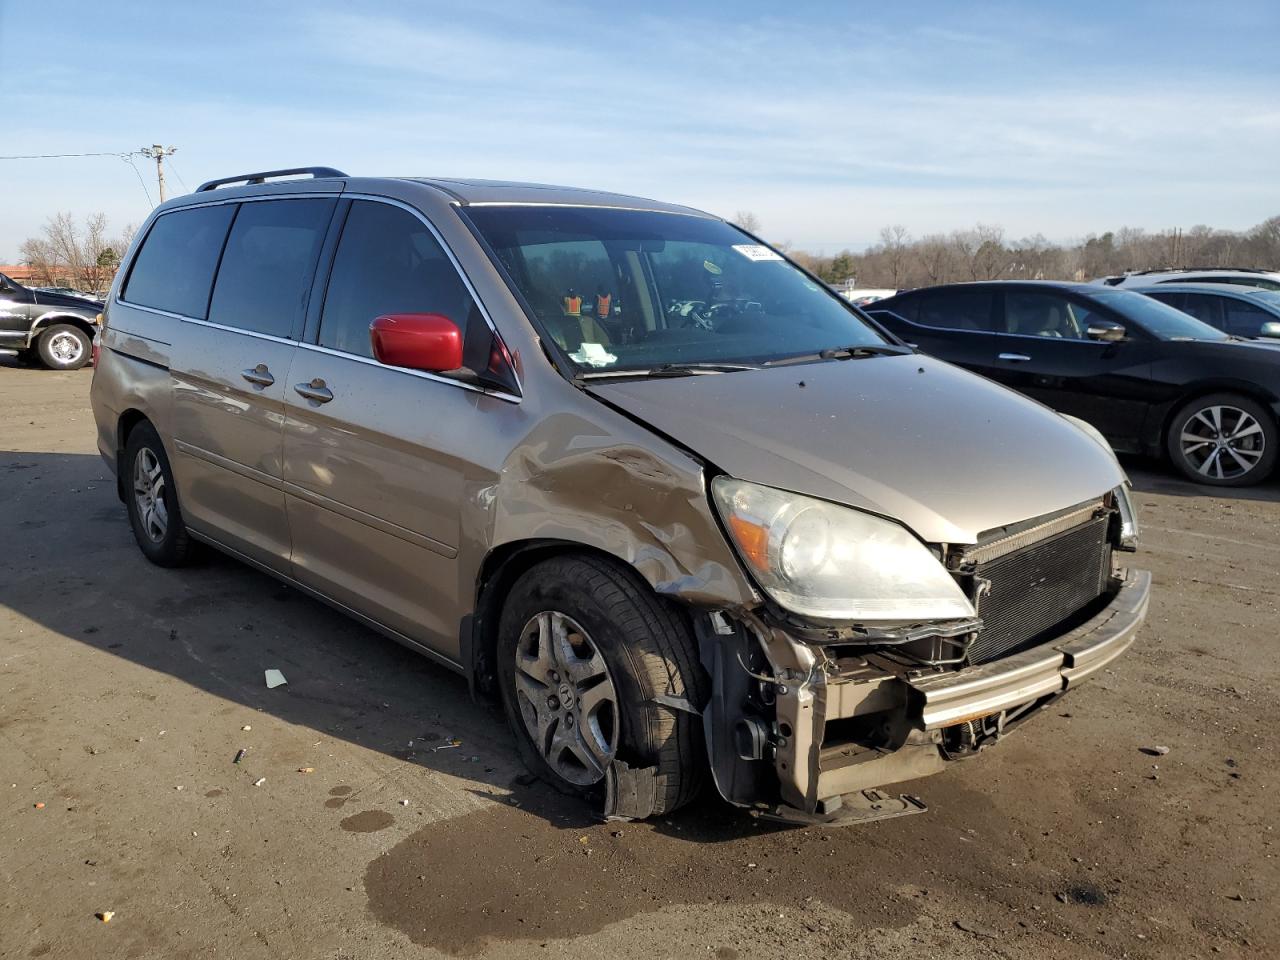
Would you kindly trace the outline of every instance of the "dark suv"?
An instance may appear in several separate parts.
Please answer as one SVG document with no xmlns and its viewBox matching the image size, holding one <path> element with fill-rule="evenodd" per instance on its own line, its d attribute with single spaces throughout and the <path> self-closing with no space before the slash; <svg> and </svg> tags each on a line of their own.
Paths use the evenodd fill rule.
<svg viewBox="0 0 1280 960">
<path fill-rule="evenodd" d="M 0 355 L 15 355 L 28 359 L 37 358 L 51 369 L 70 370 L 82 367 L 90 361 L 93 341 L 98 329 L 100 305 L 80 297 L 37 291 L 22 285 L 0 273 Z"/>
</svg>

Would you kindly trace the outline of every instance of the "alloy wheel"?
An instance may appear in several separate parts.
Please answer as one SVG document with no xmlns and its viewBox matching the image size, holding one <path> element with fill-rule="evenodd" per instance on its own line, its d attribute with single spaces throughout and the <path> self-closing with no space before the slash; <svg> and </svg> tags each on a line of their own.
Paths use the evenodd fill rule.
<svg viewBox="0 0 1280 960">
<path fill-rule="evenodd" d="M 1181 452 L 1193 469 L 1202 476 L 1219 480 L 1237 479 L 1252 471 L 1262 459 L 1266 451 L 1266 438 L 1261 424 L 1248 412 L 1230 405 L 1215 405 L 1202 408 L 1190 416 L 1183 425 L 1179 440 Z"/>
<path fill-rule="evenodd" d="M 152 542 L 159 543 L 163 541 L 168 529 L 168 513 L 165 501 L 165 480 L 163 470 L 155 453 L 147 447 L 142 447 L 134 460 L 133 485 L 137 514 L 146 535 Z"/>
<path fill-rule="evenodd" d="M 553 771 L 567 781 L 580 787 L 599 782 L 616 754 L 619 734 L 617 694 L 603 656 L 586 632 L 575 620 L 560 612 L 544 611 L 531 618 L 521 631 L 515 654 L 515 695 L 522 719 L 535 748 Z"/>
</svg>

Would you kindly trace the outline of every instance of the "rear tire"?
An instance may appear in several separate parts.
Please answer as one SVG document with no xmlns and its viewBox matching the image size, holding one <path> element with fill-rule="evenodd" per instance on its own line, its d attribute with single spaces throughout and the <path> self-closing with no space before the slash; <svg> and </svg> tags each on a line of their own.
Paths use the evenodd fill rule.
<svg viewBox="0 0 1280 960">
<path fill-rule="evenodd" d="M 1280 439 L 1274 415 L 1261 404 L 1241 394 L 1219 393 L 1195 399 L 1181 408 L 1171 422 L 1166 442 L 1167 453 L 1175 467 L 1188 478 L 1196 482 L 1216 486 L 1245 486 L 1260 483 L 1271 474 L 1275 465 Z"/>
<path fill-rule="evenodd" d="M 82 330 L 70 324 L 54 324 L 41 332 L 36 344 L 36 348 L 42 362 L 51 369 L 60 370 L 74 370 L 84 366 L 91 360 L 92 346 L 90 337 Z"/>
<path fill-rule="evenodd" d="M 123 461 L 119 466 L 129 516 L 134 535 L 140 549 L 151 562 L 163 567 L 183 566 L 190 562 L 196 551 L 184 524 L 171 469 L 158 433 L 149 422 L 142 421 L 133 428 L 127 439 Z"/>
<path fill-rule="evenodd" d="M 500 619 L 497 664 L 504 708 L 522 758 L 531 771 L 562 792 L 582 796 L 597 794 L 615 757 L 635 768 L 654 768 L 657 776 L 655 814 L 671 811 L 693 799 L 703 784 L 706 762 L 699 716 L 653 700 L 663 694 L 701 707 L 707 686 L 690 625 L 678 607 L 655 594 L 626 567 L 605 558 L 578 554 L 546 560 L 527 571 L 510 591 Z M 557 642 L 563 655 L 553 655 Z"/>
</svg>

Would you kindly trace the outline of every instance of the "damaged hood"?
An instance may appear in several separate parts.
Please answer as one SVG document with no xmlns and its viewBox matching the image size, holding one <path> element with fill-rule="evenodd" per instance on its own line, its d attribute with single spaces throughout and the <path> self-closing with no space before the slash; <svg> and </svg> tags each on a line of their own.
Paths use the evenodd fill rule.
<svg viewBox="0 0 1280 960">
<path fill-rule="evenodd" d="M 587 383 L 588 391 L 670 437 L 734 477 L 861 508 L 898 520 L 928 542 L 973 543 L 984 531 L 1040 516 L 1100 496 L 1121 483 L 1125 476 L 1111 452 L 1048 408 L 964 370 L 923 355 L 906 355 L 830 361 L 776 368 L 674 378 Z"/>
</svg>

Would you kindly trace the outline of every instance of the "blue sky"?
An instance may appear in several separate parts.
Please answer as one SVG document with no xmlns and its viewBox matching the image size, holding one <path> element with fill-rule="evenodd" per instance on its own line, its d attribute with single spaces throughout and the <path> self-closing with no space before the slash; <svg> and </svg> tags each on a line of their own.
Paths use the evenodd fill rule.
<svg viewBox="0 0 1280 960">
<path fill-rule="evenodd" d="M 1273 0 L 1233 2 L 911 3 L 650 2 L 630 5 L 494 0 L 430 3 L 388 2 L 118 3 L 0 0 L 0 154 L 125 151 L 156 142 L 176 145 L 171 187 L 256 169 L 326 163 L 354 173 L 496 177 L 595 186 L 686 203 L 725 214 L 752 209 L 770 239 L 814 250 L 864 246 L 887 224 L 901 223 L 917 234 L 999 223 L 1015 238 L 1038 232 L 1059 241 L 1122 225 L 1244 228 L 1280 212 L 1280 5 Z M 142 220 L 151 207 L 133 169 L 115 157 L 0 162 L 0 262 L 55 211 L 105 212 L 115 226 Z M 154 169 L 137 161 L 154 198 Z"/>
</svg>

